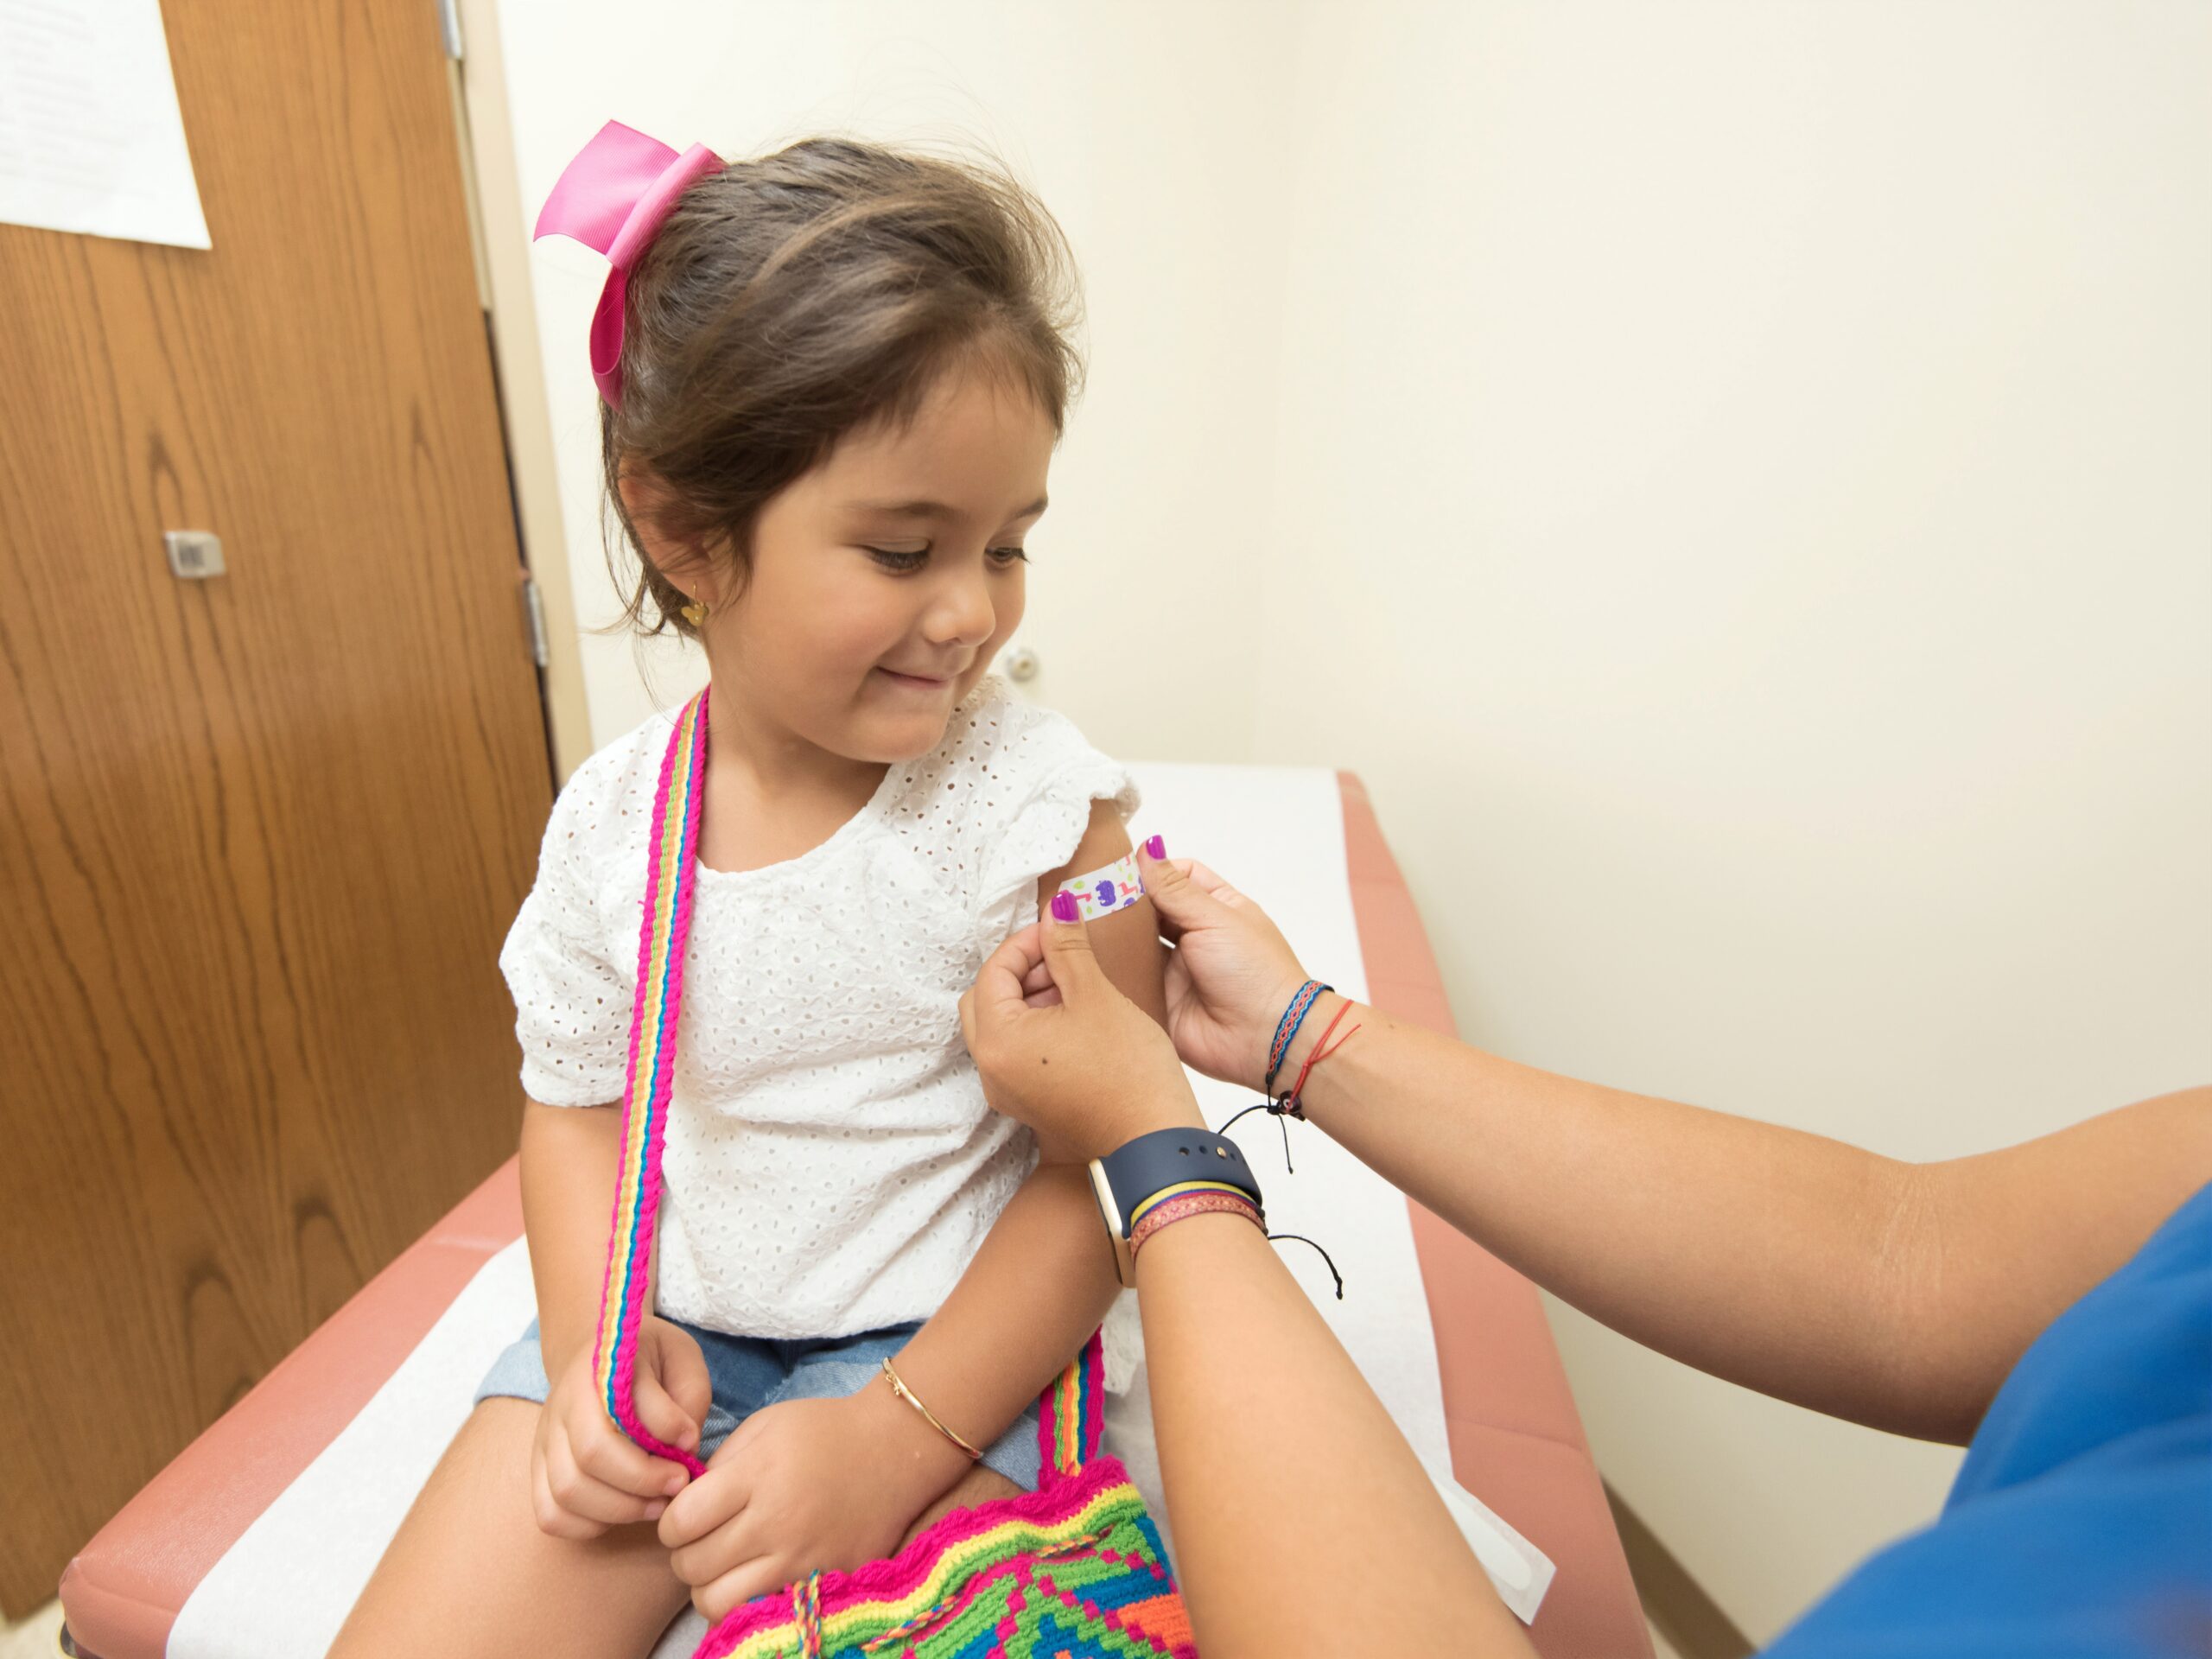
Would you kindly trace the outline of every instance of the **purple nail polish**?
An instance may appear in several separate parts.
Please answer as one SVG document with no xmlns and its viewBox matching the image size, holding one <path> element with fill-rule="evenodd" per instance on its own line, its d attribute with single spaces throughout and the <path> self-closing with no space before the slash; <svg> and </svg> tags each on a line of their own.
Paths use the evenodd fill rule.
<svg viewBox="0 0 2212 1659">
<path fill-rule="evenodd" d="M 1055 919 L 1063 923 L 1074 923 L 1079 919 L 1079 910 L 1074 896 L 1068 892 L 1061 891 L 1054 894 L 1051 906 L 1051 912 Z"/>
<path fill-rule="evenodd" d="M 1159 835 L 1154 835 L 1145 843 L 1146 850 L 1150 857 L 1155 860 L 1164 859 L 1165 854 L 1164 837 Z"/>
</svg>

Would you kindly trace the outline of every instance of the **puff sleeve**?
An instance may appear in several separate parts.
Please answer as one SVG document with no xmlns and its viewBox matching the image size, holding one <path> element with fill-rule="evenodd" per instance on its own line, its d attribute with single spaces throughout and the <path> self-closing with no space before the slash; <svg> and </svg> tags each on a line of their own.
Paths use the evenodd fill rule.
<svg viewBox="0 0 2212 1659">
<path fill-rule="evenodd" d="M 1111 800 L 1125 824 L 1141 804 L 1141 795 L 1128 769 L 1092 746 L 1071 721 L 1056 711 L 1012 699 L 1004 705 L 1001 741 L 992 759 L 1002 810 L 990 833 L 982 866 L 976 938 L 988 948 L 1037 918 L 1036 884 L 1043 875 L 1065 865 L 1073 855 L 1089 825 L 1094 800 Z"/>
<path fill-rule="evenodd" d="M 499 960 L 517 1009 L 516 1033 L 522 1050 L 521 1081 L 529 1096 L 550 1106 L 588 1107 L 621 1100 L 635 967 L 626 972 L 601 911 L 594 854 L 602 783 L 588 762 L 556 798 L 542 841 L 537 875 L 505 938 Z"/>
</svg>

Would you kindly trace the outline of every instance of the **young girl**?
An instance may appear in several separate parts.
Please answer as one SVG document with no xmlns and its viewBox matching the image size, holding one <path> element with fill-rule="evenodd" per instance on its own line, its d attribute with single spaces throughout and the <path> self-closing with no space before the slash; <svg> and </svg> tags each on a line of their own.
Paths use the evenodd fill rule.
<svg viewBox="0 0 2212 1659">
<path fill-rule="evenodd" d="M 1047 467 L 1081 369 L 1066 334 L 1071 287 L 1058 226 L 1014 182 L 984 169 L 845 141 L 814 140 L 727 168 L 700 149 L 682 156 L 612 123 L 572 165 L 540 223 L 607 251 L 614 267 L 593 334 L 607 486 L 639 570 L 631 616 L 699 640 L 710 668 L 709 759 L 657 1242 L 657 1302 L 639 1341 L 636 1407 L 651 1433 L 709 1459 L 698 1480 L 622 1437 L 594 1391 L 590 1365 L 607 1243 L 653 791 L 674 715 L 657 715 L 579 766 L 552 809 L 537 879 L 502 951 L 523 1049 L 522 1191 L 539 1317 L 500 1358 L 339 1637 L 336 1655 L 644 1655 L 688 1597 L 710 1618 L 805 1574 L 888 1555 L 939 1512 L 1037 1484 L 1033 1400 L 1108 1311 L 1116 1284 L 1082 1168 L 1040 1164 L 1028 1131 L 988 1111 L 958 1030 L 957 1003 L 984 958 L 1060 887 L 1128 853 L 1133 783 L 1061 716 L 1021 703 L 988 667 L 1022 615 L 1028 536 L 1046 508 Z M 1160 947 L 1143 903 L 1092 929 L 1106 970 L 1155 1018 L 1163 1011 Z"/>
</svg>

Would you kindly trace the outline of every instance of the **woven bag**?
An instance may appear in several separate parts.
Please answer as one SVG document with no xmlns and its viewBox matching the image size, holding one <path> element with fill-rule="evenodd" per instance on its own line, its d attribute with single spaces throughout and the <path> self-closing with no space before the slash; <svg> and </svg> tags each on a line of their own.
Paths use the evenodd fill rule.
<svg viewBox="0 0 2212 1659">
<path fill-rule="evenodd" d="M 847 1571 L 823 1571 L 733 1610 L 706 1635 L 693 1659 L 1033 1659 L 1057 1656 L 1197 1659 L 1192 1630 L 1154 1522 L 1120 1461 L 1099 1452 L 1102 1395 L 1101 1338 L 1094 1332 L 1082 1354 L 1039 1399 L 1040 1482 L 1038 1489 L 948 1514 L 895 1556 Z M 652 1294 L 652 1255 L 703 791 L 709 693 L 702 690 L 678 715 L 657 785 L 624 1105 L 621 1160 L 594 1368 L 599 1393 L 613 1421 L 639 1446 L 702 1474 L 706 1466 L 690 1453 L 658 1440 L 639 1421 L 632 1395 L 639 1332 Z"/>
</svg>

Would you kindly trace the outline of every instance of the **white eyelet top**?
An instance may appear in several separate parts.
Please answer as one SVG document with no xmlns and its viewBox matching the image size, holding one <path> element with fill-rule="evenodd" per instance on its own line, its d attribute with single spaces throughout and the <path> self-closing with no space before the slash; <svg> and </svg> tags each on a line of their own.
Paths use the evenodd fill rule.
<svg viewBox="0 0 2212 1659">
<path fill-rule="evenodd" d="M 931 754 L 891 766 L 872 800 L 826 841 L 796 859 L 744 873 L 697 868 L 658 1215 L 657 1306 L 663 1313 L 735 1334 L 783 1338 L 846 1334 L 934 1314 L 1036 1159 L 1031 1132 L 988 1109 L 958 1026 L 957 1002 L 990 950 L 1037 917 L 1037 881 L 1072 858 L 1096 798 L 1112 799 L 1125 823 L 1141 799 L 1128 771 L 1090 746 L 1065 716 L 1022 702 L 993 673 L 963 700 Z M 674 712 L 658 714 L 585 760 L 558 795 L 542 844 L 539 869 L 499 958 L 516 1003 L 525 1092 L 550 1106 L 618 1105 L 622 1096 L 654 788 Z"/>
</svg>

